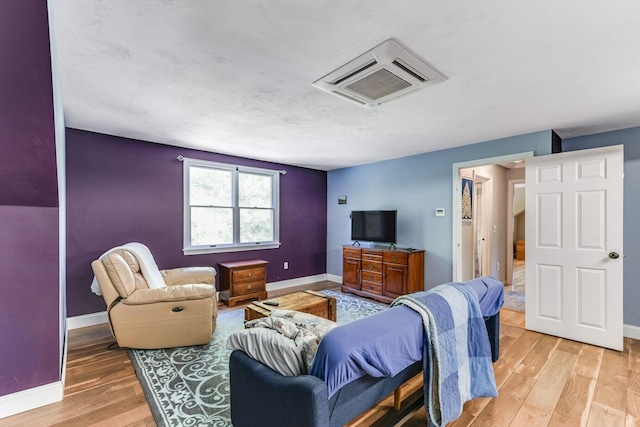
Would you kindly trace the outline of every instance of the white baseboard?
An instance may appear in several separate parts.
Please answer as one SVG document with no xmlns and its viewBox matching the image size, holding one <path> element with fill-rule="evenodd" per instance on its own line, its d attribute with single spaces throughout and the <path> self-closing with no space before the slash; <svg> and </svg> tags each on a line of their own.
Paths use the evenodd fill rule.
<svg viewBox="0 0 640 427">
<path fill-rule="evenodd" d="M 640 327 L 631 325 L 623 325 L 623 335 L 626 337 L 638 340 L 640 340 Z"/>
<path fill-rule="evenodd" d="M 62 381 L 58 381 L 54 383 L 47 384 L 0 397 L 0 419 L 23 412 L 53 403 L 62 401 L 63 397 L 63 391 L 64 387 Z"/>
<path fill-rule="evenodd" d="M 341 284 L 342 284 L 342 277 L 340 276 L 329 274 L 327 274 L 327 278 L 326 280 Z"/>
<path fill-rule="evenodd" d="M 299 278 L 274 282 L 267 283 L 266 287 L 267 291 L 271 291 L 284 289 L 292 287 L 302 286 L 327 280 L 327 274 L 320 274 L 318 275 L 310 276 Z"/>
<path fill-rule="evenodd" d="M 108 321 L 106 310 L 102 312 L 100 312 L 77 316 L 67 318 L 67 329 L 70 330 L 101 324 L 107 323 Z"/>
</svg>

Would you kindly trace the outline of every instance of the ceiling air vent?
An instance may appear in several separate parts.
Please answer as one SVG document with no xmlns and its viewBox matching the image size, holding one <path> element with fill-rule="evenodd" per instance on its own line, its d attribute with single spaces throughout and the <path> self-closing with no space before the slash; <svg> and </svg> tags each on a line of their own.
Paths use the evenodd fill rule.
<svg viewBox="0 0 640 427">
<path fill-rule="evenodd" d="M 325 91 L 357 103 L 366 107 L 371 107 L 403 95 L 423 87 L 444 81 L 446 77 L 405 48 L 397 40 L 389 39 L 374 48 L 314 82 L 313 86 Z"/>
</svg>

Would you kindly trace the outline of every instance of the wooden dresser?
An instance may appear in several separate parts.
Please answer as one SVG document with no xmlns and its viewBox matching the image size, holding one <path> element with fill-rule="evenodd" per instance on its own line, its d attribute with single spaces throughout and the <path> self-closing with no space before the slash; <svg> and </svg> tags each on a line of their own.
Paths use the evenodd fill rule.
<svg viewBox="0 0 640 427">
<path fill-rule="evenodd" d="M 350 292 L 358 295 L 372 298 L 384 302 L 392 302 L 397 296 L 424 290 L 424 250 L 389 249 L 376 247 L 372 248 L 361 248 L 350 246 L 343 246 L 343 281 L 341 289 L 344 292 Z"/>
<path fill-rule="evenodd" d="M 237 302 L 252 299 L 267 299 L 266 284 L 266 269 L 267 261 L 259 260 L 247 260 L 245 261 L 237 261 L 218 264 L 218 273 L 220 281 L 220 300 L 230 307 L 236 306 Z"/>
</svg>

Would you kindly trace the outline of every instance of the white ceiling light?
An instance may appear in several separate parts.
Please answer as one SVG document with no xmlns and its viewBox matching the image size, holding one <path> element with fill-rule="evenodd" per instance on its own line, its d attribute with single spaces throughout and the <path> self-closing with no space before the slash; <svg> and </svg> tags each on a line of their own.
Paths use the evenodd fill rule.
<svg viewBox="0 0 640 427">
<path fill-rule="evenodd" d="M 313 86 L 330 93 L 337 95 L 366 107 L 371 107 L 403 95 L 423 87 L 445 81 L 446 77 L 405 48 L 397 40 L 389 39 L 332 72 L 313 82 Z"/>
</svg>

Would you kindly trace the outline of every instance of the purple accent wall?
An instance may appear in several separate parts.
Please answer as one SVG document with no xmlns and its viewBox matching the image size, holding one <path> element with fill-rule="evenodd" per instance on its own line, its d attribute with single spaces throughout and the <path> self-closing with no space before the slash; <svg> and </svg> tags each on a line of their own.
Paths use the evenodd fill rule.
<svg viewBox="0 0 640 427">
<path fill-rule="evenodd" d="M 103 298 L 91 293 L 89 287 L 93 276 L 90 263 L 111 247 L 134 241 L 142 242 L 150 248 L 160 269 L 187 266 L 215 266 L 220 262 L 254 258 L 268 260 L 267 281 L 272 282 L 326 273 L 326 250 L 327 176 L 326 172 L 134 140 L 67 128 L 66 134 L 67 260 L 67 308 L 69 316 L 77 316 L 106 310 Z M 286 169 L 286 175 L 281 175 L 280 204 L 281 208 L 280 231 L 281 248 L 277 249 L 186 256 L 182 254 L 183 230 L 183 164 L 175 158 L 179 155 L 200 159 L 274 169 Z M 283 261 L 289 261 L 289 270 L 283 270 Z"/>
<path fill-rule="evenodd" d="M 58 206 L 57 181 L 53 107 L 53 94 L 47 10 L 46 1 L 1 0 L 0 5 L 0 108 L 0 141 L 2 148 L 0 159 L 0 205 L 11 206 Z"/>
<path fill-rule="evenodd" d="M 58 208 L 48 208 L 13 206 L 0 206 L 0 299 L 0 396 L 54 382 L 59 379 L 59 364 L 58 241 Z"/>
<path fill-rule="evenodd" d="M 57 381 L 60 377 L 59 336 L 59 219 L 55 143 L 53 94 L 48 25 L 47 1 L 1 0 L 0 6 L 0 115 L 0 234 L 0 396 L 9 394 Z"/>
</svg>

